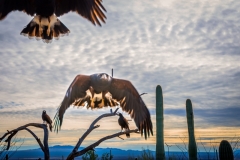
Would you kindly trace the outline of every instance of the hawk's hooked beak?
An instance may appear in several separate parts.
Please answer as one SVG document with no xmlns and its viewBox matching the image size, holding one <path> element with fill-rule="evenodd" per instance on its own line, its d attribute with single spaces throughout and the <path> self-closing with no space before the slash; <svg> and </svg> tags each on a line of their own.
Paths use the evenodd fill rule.
<svg viewBox="0 0 240 160">
<path fill-rule="evenodd" d="M 104 73 L 101 77 L 101 79 L 107 79 L 106 73 L 105 75 Z"/>
</svg>

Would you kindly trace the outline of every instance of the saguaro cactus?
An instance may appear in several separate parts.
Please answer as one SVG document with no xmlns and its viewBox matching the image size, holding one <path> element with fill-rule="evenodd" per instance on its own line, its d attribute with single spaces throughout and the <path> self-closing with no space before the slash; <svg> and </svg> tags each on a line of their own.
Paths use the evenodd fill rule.
<svg viewBox="0 0 240 160">
<path fill-rule="evenodd" d="M 234 160 L 233 151 L 231 146 L 227 140 L 222 140 L 219 147 L 219 159 L 222 160 Z"/>
<path fill-rule="evenodd" d="M 189 140 L 188 149 L 189 156 L 189 160 L 197 160 L 197 148 L 195 139 L 194 130 L 194 117 L 193 113 L 192 104 L 190 99 L 187 99 L 186 104 L 186 108 L 187 120 Z"/>
<path fill-rule="evenodd" d="M 164 126 L 163 107 L 163 102 L 162 89 L 160 85 L 157 85 L 156 90 L 156 136 L 156 159 L 159 160 L 165 160 L 164 142 L 164 134 L 163 130 Z"/>
</svg>

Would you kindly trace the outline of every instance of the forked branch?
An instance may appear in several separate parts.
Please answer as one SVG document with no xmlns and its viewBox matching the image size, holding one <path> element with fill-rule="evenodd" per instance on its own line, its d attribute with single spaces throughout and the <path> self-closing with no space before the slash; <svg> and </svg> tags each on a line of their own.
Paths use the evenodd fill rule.
<svg viewBox="0 0 240 160">
<path fill-rule="evenodd" d="M 83 149 L 80 151 L 74 152 L 73 154 L 73 152 L 68 156 L 67 160 L 71 160 L 75 158 L 76 157 L 80 156 L 86 153 L 87 151 L 92 150 L 96 147 L 101 143 L 106 140 L 113 138 L 118 137 L 125 134 L 130 133 L 139 133 L 138 129 L 134 129 L 136 130 L 129 130 L 124 132 L 120 132 L 104 137 L 100 139 L 96 142 Z"/>
<path fill-rule="evenodd" d="M 6 138 L 6 137 L 8 138 L 4 141 L 7 142 L 7 146 L 6 150 L 8 150 L 10 147 L 12 137 L 14 137 L 19 131 L 23 130 L 27 130 L 36 140 L 44 153 L 45 157 L 45 160 L 49 160 L 50 159 L 48 143 L 48 132 L 47 125 L 45 124 L 34 123 L 31 123 L 24 125 L 10 131 L 8 131 L 0 138 L 0 142 Z M 38 138 L 34 132 L 33 132 L 28 128 L 26 128 L 31 126 L 39 128 L 42 128 L 44 131 L 44 141 L 43 139 L 44 146 L 42 143 L 39 138 Z"/>
<path fill-rule="evenodd" d="M 102 142 L 108 139 L 114 138 L 115 137 L 119 137 L 121 135 L 128 133 L 139 133 L 138 130 L 138 129 L 133 130 L 129 130 L 125 132 L 121 132 L 110 135 L 102 138 L 96 142 L 87 147 L 80 151 L 78 151 L 78 149 L 84 140 L 91 132 L 93 130 L 101 126 L 99 125 L 95 125 L 97 122 L 103 118 L 111 116 L 116 116 L 117 114 L 118 116 L 117 111 L 119 108 L 117 108 L 114 112 L 110 112 L 110 113 L 103 114 L 93 121 L 89 128 L 82 136 L 79 140 L 72 152 L 69 155 L 67 159 L 67 160 L 71 160 L 86 153 L 87 151 L 92 150 Z"/>
</svg>

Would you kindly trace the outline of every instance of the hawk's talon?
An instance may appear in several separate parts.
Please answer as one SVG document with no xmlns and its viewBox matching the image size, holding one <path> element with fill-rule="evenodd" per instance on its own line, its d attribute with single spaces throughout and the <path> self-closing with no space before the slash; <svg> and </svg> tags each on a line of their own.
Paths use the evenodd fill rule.
<svg viewBox="0 0 240 160">
<path fill-rule="evenodd" d="M 39 32 L 41 36 L 43 32 L 43 31 L 42 27 L 39 27 Z"/>
<path fill-rule="evenodd" d="M 47 34 L 49 37 L 50 33 L 50 29 L 47 29 Z"/>
</svg>

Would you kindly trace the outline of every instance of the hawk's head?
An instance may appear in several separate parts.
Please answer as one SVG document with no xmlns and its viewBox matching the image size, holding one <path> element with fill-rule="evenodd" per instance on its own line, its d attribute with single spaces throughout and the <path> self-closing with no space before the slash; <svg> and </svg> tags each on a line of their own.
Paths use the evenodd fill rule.
<svg viewBox="0 0 240 160">
<path fill-rule="evenodd" d="M 106 88 L 111 84 L 112 78 L 112 77 L 105 73 L 101 73 L 97 74 L 94 74 L 90 76 L 91 78 L 92 85 L 93 87 L 96 91 L 99 90 L 103 91 Z"/>
</svg>

